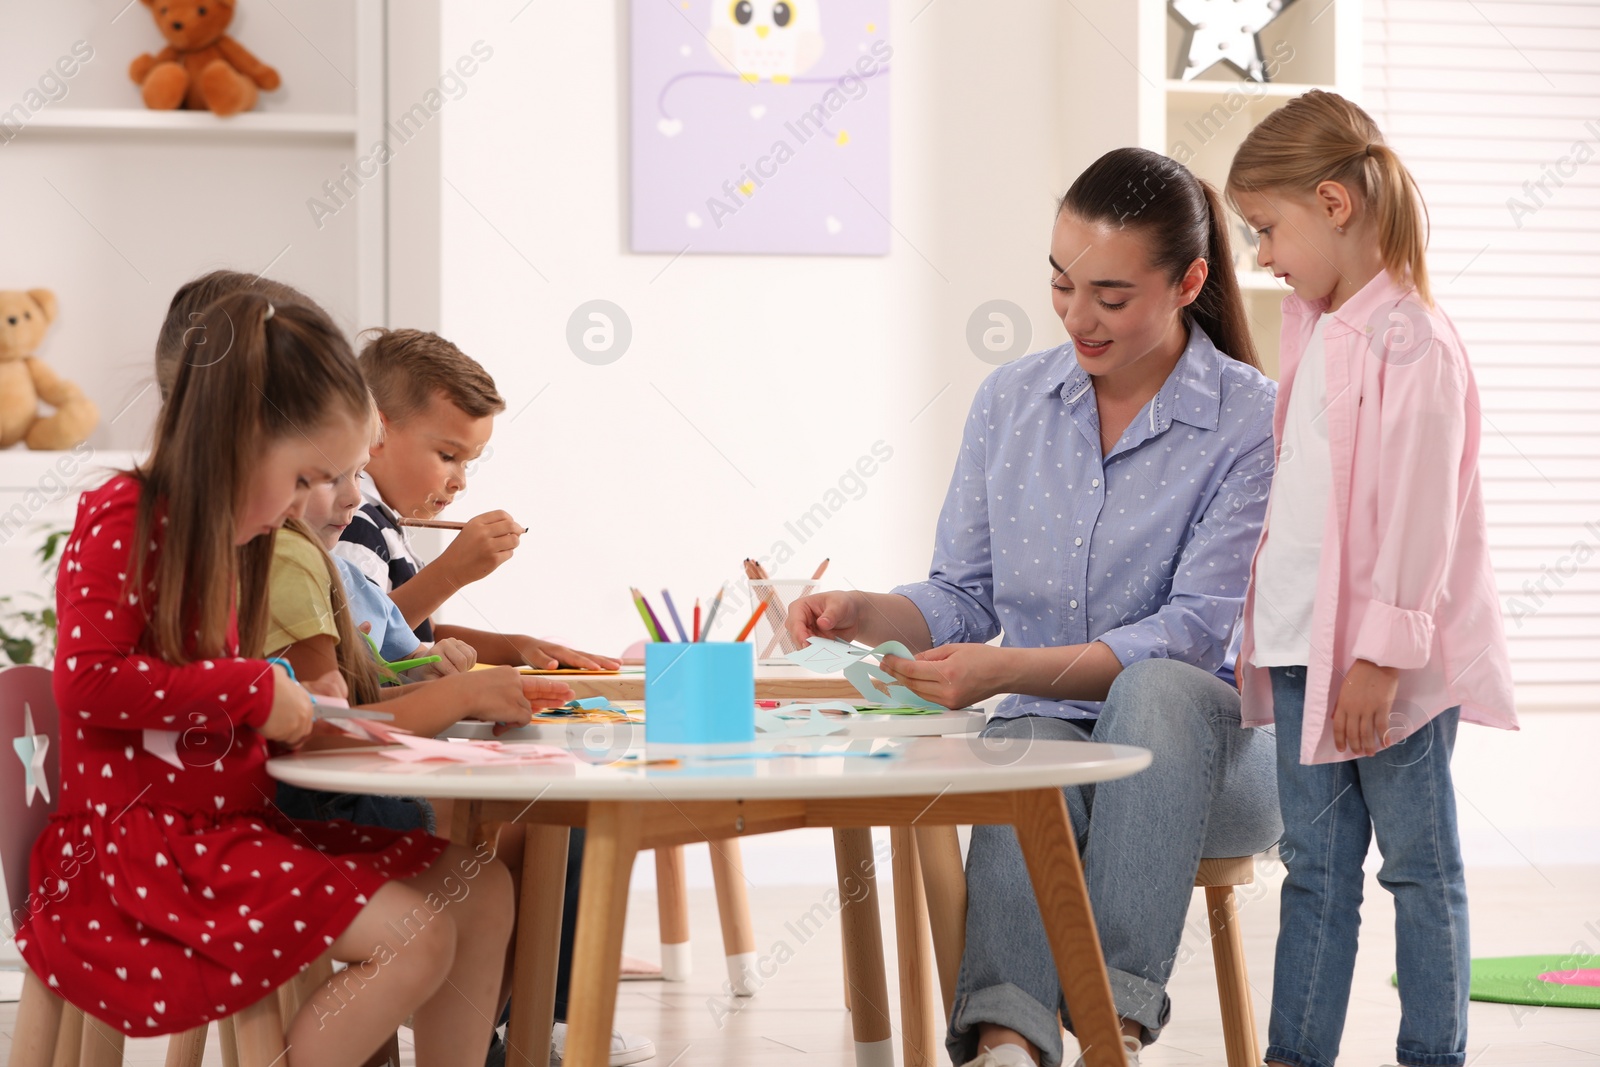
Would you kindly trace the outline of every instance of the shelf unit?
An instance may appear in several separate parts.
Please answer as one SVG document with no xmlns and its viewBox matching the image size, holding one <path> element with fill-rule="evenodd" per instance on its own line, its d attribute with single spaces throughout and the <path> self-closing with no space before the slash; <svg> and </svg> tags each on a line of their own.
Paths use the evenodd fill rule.
<svg viewBox="0 0 1600 1067">
<path fill-rule="evenodd" d="M 281 135 L 331 138 L 348 141 L 354 139 L 360 130 L 360 120 L 356 114 L 329 113 L 250 112 L 224 119 L 208 112 L 186 111 L 155 111 L 130 108 L 62 108 L 45 109 L 28 120 L 24 134 L 56 131 L 99 134 L 180 132 L 203 136 L 229 136 Z"/>
<path fill-rule="evenodd" d="M 1186 32 L 1182 23 L 1170 13 L 1165 0 L 1137 0 L 1134 76 L 1129 83 L 1136 96 L 1136 123 L 1140 145 L 1180 160 L 1199 177 L 1222 189 L 1234 152 L 1254 125 L 1288 100 L 1316 87 L 1360 101 L 1362 68 L 1362 0 L 1311 0 L 1289 4 L 1261 33 L 1262 50 L 1274 81 L 1252 82 L 1222 63 L 1187 81 L 1178 76 Z M 1254 240 L 1247 227 L 1230 211 L 1235 268 L 1267 373 L 1276 376 L 1282 298 L 1289 288 L 1254 264 Z"/>
</svg>

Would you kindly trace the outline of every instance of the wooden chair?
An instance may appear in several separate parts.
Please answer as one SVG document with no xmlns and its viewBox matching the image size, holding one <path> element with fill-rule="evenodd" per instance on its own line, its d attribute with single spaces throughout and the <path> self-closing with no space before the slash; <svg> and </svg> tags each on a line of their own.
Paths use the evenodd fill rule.
<svg viewBox="0 0 1600 1067">
<path fill-rule="evenodd" d="M 964 945 L 966 906 L 965 880 L 955 826 L 920 827 L 896 841 L 896 920 L 898 936 L 909 943 L 901 952 L 902 1030 L 907 1047 L 933 1048 L 934 1020 L 926 1014 L 923 997 L 905 995 L 904 990 L 925 988 L 926 961 L 917 948 L 921 940 L 919 907 L 926 906 L 946 1021 L 952 1015 L 956 978 Z M 1259 1067 L 1261 1059 L 1234 892 L 1236 888 L 1254 883 L 1254 856 L 1202 859 L 1195 881 L 1196 888 L 1205 888 L 1228 1067 Z M 910 892 L 905 907 L 901 905 L 898 877 L 902 868 L 912 872 L 920 862 L 926 905 L 920 904 Z M 916 1062 L 934 1063 L 933 1059 L 915 1060 L 907 1054 L 906 1067 Z M 920 968 L 922 973 L 907 975 L 907 968 Z M 902 862 L 899 853 L 903 849 L 911 853 Z"/>
<path fill-rule="evenodd" d="M 739 841 L 731 838 L 708 843 L 729 983 L 736 995 L 749 996 L 755 992 L 747 979 L 756 959 L 756 948 Z M 689 945 L 688 905 L 683 846 L 656 848 L 655 855 L 663 980 L 685 982 L 691 973 Z"/>
</svg>

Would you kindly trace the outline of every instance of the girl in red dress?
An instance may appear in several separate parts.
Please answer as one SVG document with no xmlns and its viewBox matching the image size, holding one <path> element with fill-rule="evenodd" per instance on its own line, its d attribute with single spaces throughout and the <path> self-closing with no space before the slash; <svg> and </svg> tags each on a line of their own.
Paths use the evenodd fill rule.
<svg viewBox="0 0 1600 1067">
<path fill-rule="evenodd" d="M 344 1067 L 362 1061 L 411 1015 L 418 1066 L 482 1062 L 501 1000 L 502 966 L 513 920 L 510 879 L 502 864 L 421 832 L 289 820 L 274 807 L 275 784 L 264 769 L 270 745 L 297 747 L 313 731 L 311 696 L 280 667 L 256 659 L 266 627 L 265 585 L 277 527 L 300 512 L 311 486 L 353 468 L 363 448 L 370 399 L 348 344 L 320 313 L 240 292 L 216 302 L 190 329 L 171 399 L 162 412 L 148 463 L 84 495 L 58 573 L 59 642 L 53 683 L 61 718 L 61 803 L 32 852 L 30 914 L 15 938 L 28 965 L 48 986 L 87 1012 L 137 1038 L 179 1032 L 234 1013 L 274 991 L 324 953 L 349 964 L 286 1022 L 289 1067 Z"/>
</svg>

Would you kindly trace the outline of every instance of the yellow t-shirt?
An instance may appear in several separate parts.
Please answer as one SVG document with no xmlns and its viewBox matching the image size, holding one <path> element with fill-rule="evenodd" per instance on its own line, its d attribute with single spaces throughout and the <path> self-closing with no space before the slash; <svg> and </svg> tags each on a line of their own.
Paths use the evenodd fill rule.
<svg viewBox="0 0 1600 1067">
<path fill-rule="evenodd" d="M 338 637 L 331 605 L 330 575 L 321 548 L 304 535 L 288 528 L 278 532 L 268 583 L 269 609 L 269 627 L 265 642 L 268 654 L 274 654 L 298 642 L 323 634 Z"/>
</svg>

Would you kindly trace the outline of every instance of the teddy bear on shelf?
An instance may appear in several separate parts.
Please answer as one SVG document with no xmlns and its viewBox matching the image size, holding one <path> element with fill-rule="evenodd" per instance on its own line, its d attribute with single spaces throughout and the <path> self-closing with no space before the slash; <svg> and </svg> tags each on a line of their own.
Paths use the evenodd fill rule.
<svg viewBox="0 0 1600 1067">
<path fill-rule="evenodd" d="M 98 410 L 77 385 L 63 379 L 34 354 L 57 313 L 57 301 L 51 290 L 37 289 L 26 291 L 0 291 L 0 448 L 8 448 L 23 439 L 34 450 L 68 450 L 83 442 L 98 423 Z M 40 399 L 56 408 L 53 414 L 41 417 L 39 410 Z"/>
<path fill-rule="evenodd" d="M 141 86 L 145 106 L 157 110 L 187 109 L 210 110 L 220 116 L 231 116 L 255 107 L 259 90 L 272 91 L 281 85 L 280 75 L 225 33 L 234 16 L 235 0 L 143 0 L 168 44 L 158 55 L 143 54 L 132 62 L 129 72 L 133 81 Z"/>
</svg>

